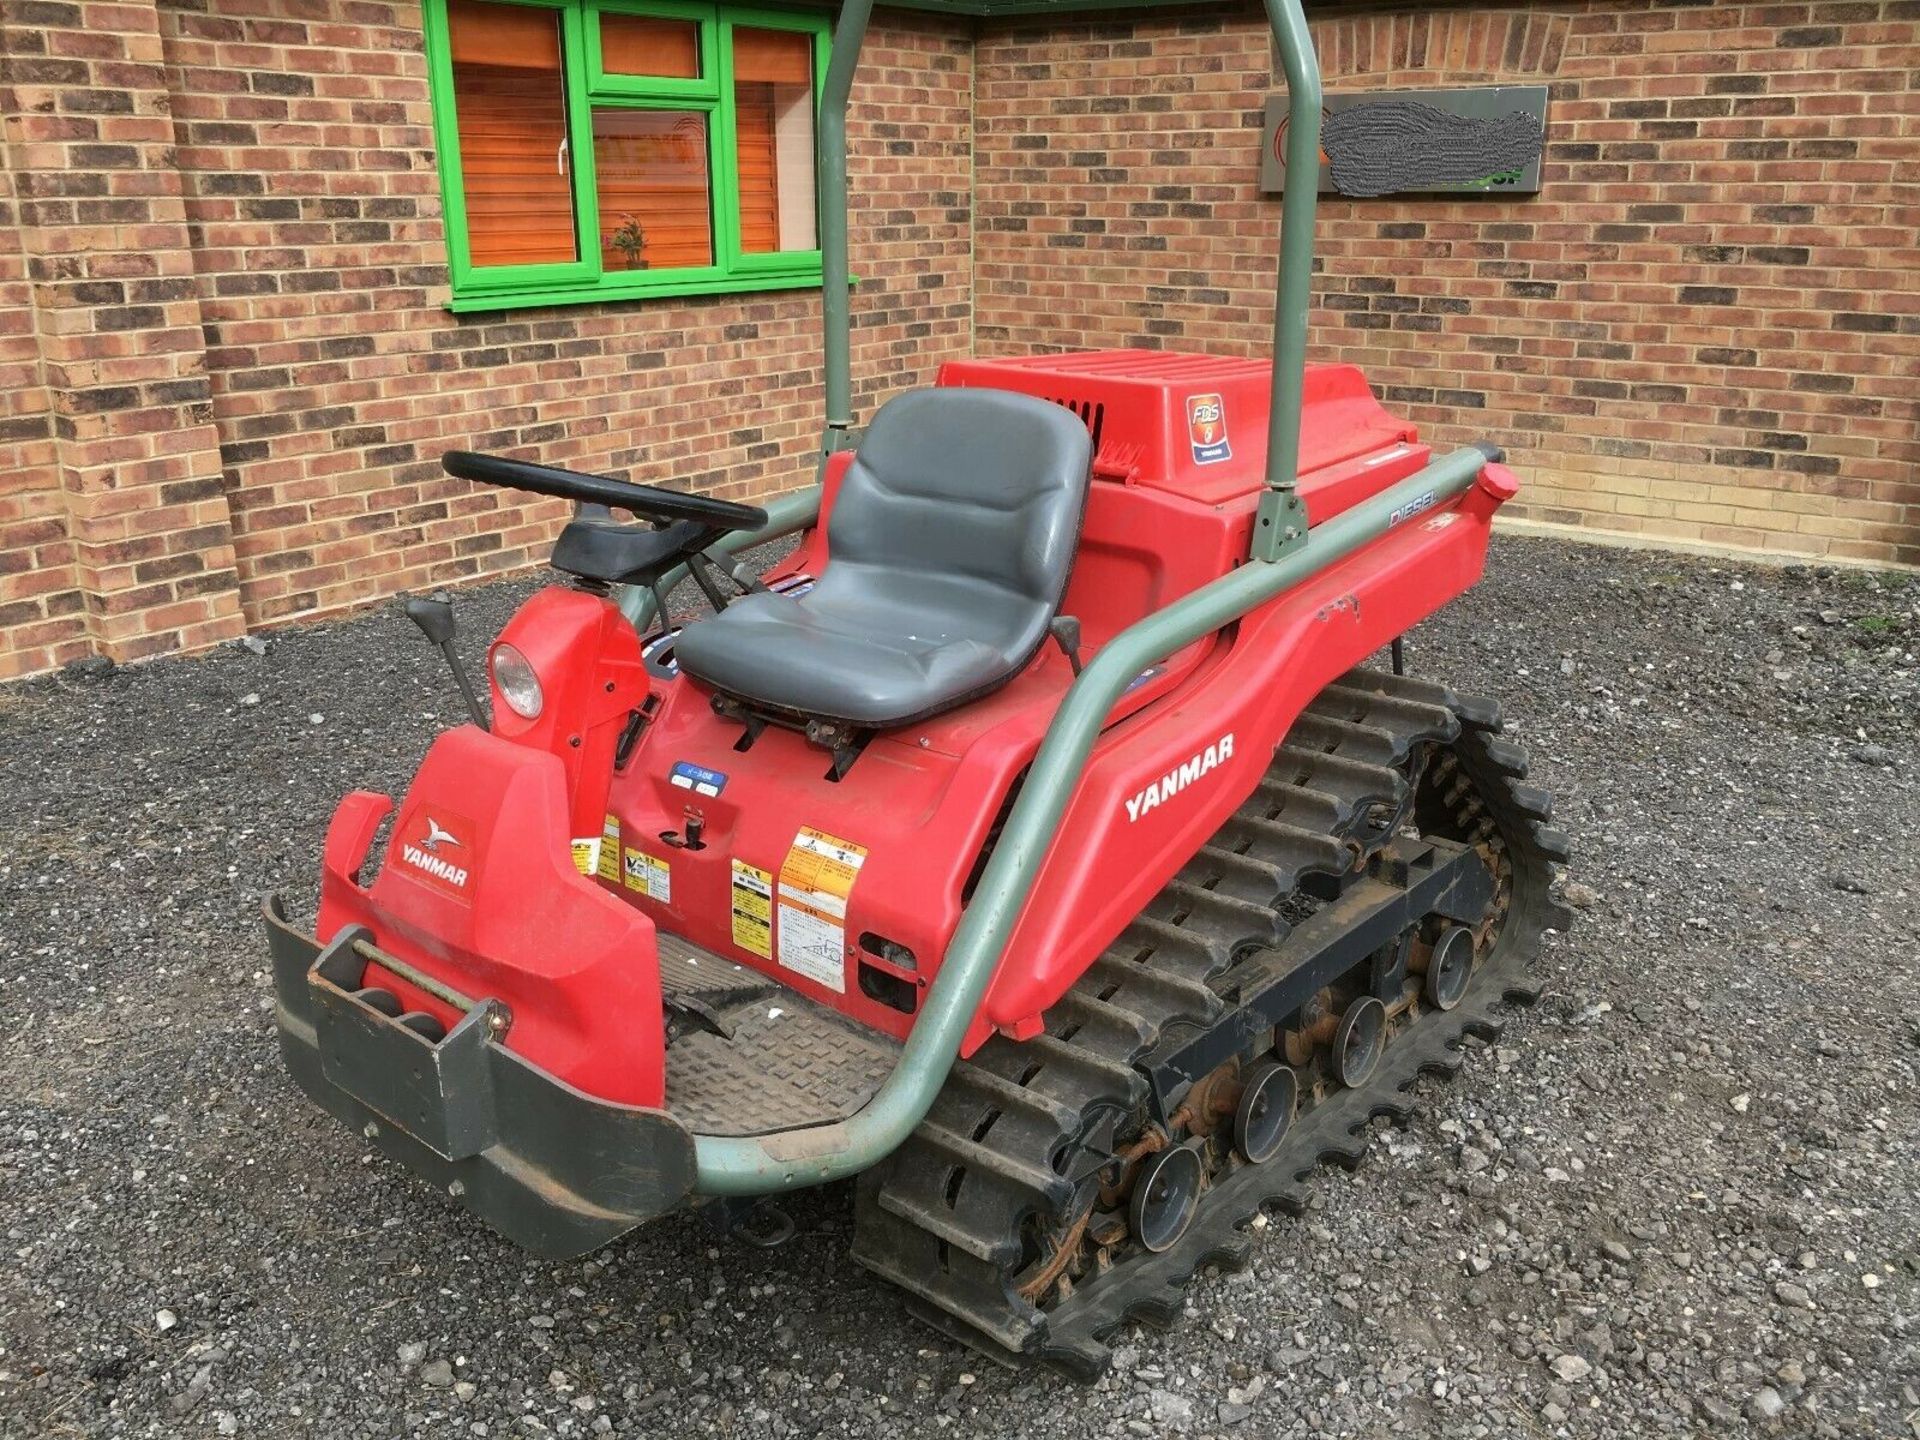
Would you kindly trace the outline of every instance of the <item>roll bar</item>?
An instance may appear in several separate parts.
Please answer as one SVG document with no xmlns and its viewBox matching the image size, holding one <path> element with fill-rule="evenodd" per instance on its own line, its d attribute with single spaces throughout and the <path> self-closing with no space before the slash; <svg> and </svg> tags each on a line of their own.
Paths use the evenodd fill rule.
<svg viewBox="0 0 1920 1440">
<path fill-rule="evenodd" d="M 818 205 L 823 274 L 824 375 L 826 415 L 822 446 L 823 457 L 849 445 L 852 430 L 847 152 L 846 131 L 848 99 L 872 7 L 872 0 L 844 0 L 837 20 L 816 130 Z"/>
<path fill-rule="evenodd" d="M 1255 560 L 1274 560 L 1305 542 L 1308 528 L 1306 512 L 1297 492 L 1298 453 L 1310 304 L 1314 227 L 1316 217 L 1323 92 L 1317 59 L 1300 0 L 1266 0 L 1265 6 L 1288 83 L 1288 114 L 1279 266 L 1274 321 L 1274 351 L 1270 397 L 1266 489 L 1256 513 L 1250 552 Z"/>
<path fill-rule="evenodd" d="M 1317 59 L 1300 0 L 1265 0 L 1265 8 L 1287 80 L 1289 108 L 1285 160 L 1290 182 L 1285 186 L 1276 296 L 1266 484 L 1253 531 L 1251 558 L 1272 561 L 1304 542 L 1308 523 L 1297 490 L 1297 467 L 1310 295 L 1323 93 Z M 853 433 L 851 369 L 846 122 L 850 91 L 872 9 L 872 0 L 844 0 L 839 11 L 817 124 L 817 172 L 823 278 L 824 380 L 826 414 L 822 457 L 850 445 Z M 1112 0 L 1104 4 L 1065 0 L 1044 7 L 1047 13 L 1112 8 Z M 985 6 L 921 4 L 920 8 L 990 14 Z"/>
</svg>

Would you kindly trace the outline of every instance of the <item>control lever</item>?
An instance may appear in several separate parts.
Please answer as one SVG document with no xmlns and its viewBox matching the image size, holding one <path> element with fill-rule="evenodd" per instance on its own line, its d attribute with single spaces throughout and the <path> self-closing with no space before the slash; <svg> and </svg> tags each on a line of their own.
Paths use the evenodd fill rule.
<svg viewBox="0 0 1920 1440">
<path fill-rule="evenodd" d="M 680 832 L 669 831 L 661 832 L 660 839 L 666 844 L 675 848 L 697 851 L 706 848 L 704 838 L 704 814 L 694 806 L 686 806 L 684 812 L 684 830 Z"/>
<path fill-rule="evenodd" d="M 742 595 L 765 591 L 767 587 L 762 583 L 757 574 L 744 560 L 733 559 L 729 564 L 708 550 L 702 550 L 687 558 L 687 569 L 716 611 L 723 610 L 729 601 L 716 583 L 719 578 L 731 579 Z"/>
<path fill-rule="evenodd" d="M 454 647 L 455 621 L 451 600 L 443 593 L 438 592 L 430 597 L 411 596 L 404 604 L 405 614 L 441 652 L 454 676 L 473 722 L 483 730 L 490 728 L 489 721 Z"/>
<path fill-rule="evenodd" d="M 767 588 L 760 576 L 746 560 L 735 558 L 730 568 L 726 567 L 709 552 L 703 552 L 706 558 L 727 573 L 728 577 L 745 593 L 766 592 Z"/>
<path fill-rule="evenodd" d="M 1081 674 L 1083 667 L 1080 651 L 1081 633 L 1080 621 L 1076 617 L 1057 615 L 1049 622 L 1048 631 L 1069 662 L 1072 674 L 1077 677 Z"/>
</svg>

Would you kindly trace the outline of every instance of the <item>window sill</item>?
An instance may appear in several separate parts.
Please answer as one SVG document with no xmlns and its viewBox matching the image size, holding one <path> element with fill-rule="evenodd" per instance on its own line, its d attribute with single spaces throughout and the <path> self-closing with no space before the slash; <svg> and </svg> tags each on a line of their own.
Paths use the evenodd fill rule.
<svg viewBox="0 0 1920 1440">
<path fill-rule="evenodd" d="M 454 314 L 482 313 L 536 307 L 643 302 L 653 299 L 748 293 L 822 287 L 823 279 L 819 269 L 788 274 L 745 274 L 727 278 L 693 277 L 680 281 L 654 277 L 643 285 L 582 287 L 578 286 L 531 287 L 523 290 L 473 291 L 453 296 L 444 307 Z M 858 283 L 858 277 L 849 277 L 850 288 Z"/>
</svg>

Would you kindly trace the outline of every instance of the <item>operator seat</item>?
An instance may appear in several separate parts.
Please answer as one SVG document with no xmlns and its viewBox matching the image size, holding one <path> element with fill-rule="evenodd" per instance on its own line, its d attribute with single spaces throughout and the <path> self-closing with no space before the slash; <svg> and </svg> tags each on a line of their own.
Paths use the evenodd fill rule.
<svg viewBox="0 0 1920 1440">
<path fill-rule="evenodd" d="M 1085 424 L 1066 408 L 1029 396 L 983 388 L 931 388 L 903 393 L 877 411 L 838 491 L 827 522 L 829 561 L 815 587 L 797 599 L 757 591 L 681 631 L 674 649 L 682 671 L 749 705 L 876 730 L 921 720 L 992 692 L 1020 673 L 1043 643 L 1066 589 L 1091 479 L 1091 441 Z"/>
</svg>

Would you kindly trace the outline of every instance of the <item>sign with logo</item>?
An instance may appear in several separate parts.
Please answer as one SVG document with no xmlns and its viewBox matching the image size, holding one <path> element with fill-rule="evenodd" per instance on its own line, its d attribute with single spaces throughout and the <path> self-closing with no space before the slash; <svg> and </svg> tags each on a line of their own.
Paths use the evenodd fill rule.
<svg viewBox="0 0 1920 1440">
<path fill-rule="evenodd" d="M 1525 195 L 1539 193 L 1548 111 L 1548 87 L 1531 85 L 1416 89 L 1326 95 L 1323 115 L 1317 185 L 1319 193 L 1368 198 L 1400 194 Z M 1265 102 L 1259 190 L 1268 195 L 1286 188 L 1287 100 L 1276 95 Z"/>
<path fill-rule="evenodd" d="M 476 829 L 468 818 L 439 806 L 424 804 L 416 808 L 396 826 L 394 852 L 403 871 L 442 893 L 466 900 L 477 864 L 475 849 Z"/>
<path fill-rule="evenodd" d="M 1228 731 L 1202 750 L 1194 754 L 1125 801 L 1129 823 L 1136 823 L 1146 814 L 1171 800 L 1189 786 L 1233 757 L 1235 734 Z"/>
<path fill-rule="evenodd" d="M 1188 396 L 1186 405 L 1192 454 L 1196 464 L 1217 463 L 1231 458 L 1231 448 L 1228 440 L 1223 397 L 1218 392 Z"/>
</svg>

